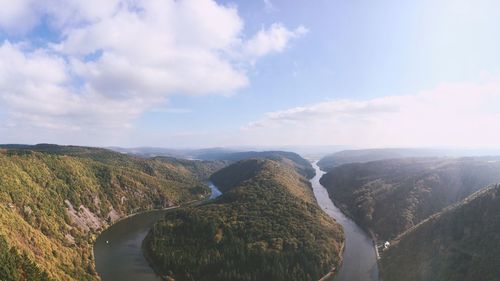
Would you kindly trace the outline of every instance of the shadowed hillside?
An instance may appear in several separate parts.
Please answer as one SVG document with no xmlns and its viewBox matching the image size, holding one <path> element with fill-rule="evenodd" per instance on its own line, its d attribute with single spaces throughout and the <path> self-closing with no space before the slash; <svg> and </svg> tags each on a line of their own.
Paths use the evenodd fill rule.
<svg viewBox="0 0 500 281">
<path fill-rule="evenodd" d="M 378 161 L 366 163 L 348 164 L 337 167 L 322 177 L 321 182 L 328 190 L 331 197 L 363 227 L 373 230 L 378 237 L 385 240 L 392 239 L 402 232 L 415 225 L 446 207 L 461 200 L 485 186 L 500 181 L 500 163 L 492 158 L 431 159 L 415 158 Z"/>
<path fill-rule="evenodd" d="M 402 235 L 382 254 L 381 265 L 385 281 L 397 281 L 401 280 L 414 281 L 438 281 L 442 280 L 455 281 L 467 281 L 472 280 L 491 281 L 500 280 L 500 227 L 500 186 L 496 185 L 480 191 L 458 204 L 442 212 L 431 217 L 422 223 Z"/>
</svg>

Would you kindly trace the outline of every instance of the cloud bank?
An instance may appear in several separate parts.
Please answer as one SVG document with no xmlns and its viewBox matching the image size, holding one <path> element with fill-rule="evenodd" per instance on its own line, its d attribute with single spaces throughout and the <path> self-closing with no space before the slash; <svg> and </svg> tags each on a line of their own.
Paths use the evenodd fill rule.
<svg viewBox="0 0 500 281">
<path fill-rule="evenodd" d="M 240 18 L 236 7 L 221 5 L 212 0 L 142 0 L 112 0 L 108 1 L 90 0 L 63 1 L 59 0 L 20 0 L 14 1 L 0 0 L 0 30 L 9 38 L 0 43 L 0 108 L 7 112 L 7 127 L 31 127 L 72 130 L 101 129 L 115 129 L 131 127 L 139 116 L 152 108 L 164 106 L 170 96 L 175 94 L 194 95 L 229 95 L 248 85 L 247 69 L 259 59 L 269 54 L 283 52 L 291 41 L 308 32 L 302 25 L 292 30 L 279 23 L 275 23 L 252 36 L 244 36 L 244 21 Z M 37 28 L 45 28 L 52 32 L 55 39 L 33 42 L 29 35 Z"/>
<path fill-rule="evenodd" d="M 383 97 L 363 100 L 347 99 L 322 102 L 308 106 L 267 113 L 262 119 L 251 123 L 241 129 L 246 136 L 253 136 L 253 143 L 270 144 L 346 144 L 367 147 L 394 146 L 449 146 L 472 147 L 486 146 L 497 147 L 500 133 L 500 79 L 489 79 L 478 82 L 459 82 L 442 84 L 431 90 L 409 95 Z"/>
</svg>

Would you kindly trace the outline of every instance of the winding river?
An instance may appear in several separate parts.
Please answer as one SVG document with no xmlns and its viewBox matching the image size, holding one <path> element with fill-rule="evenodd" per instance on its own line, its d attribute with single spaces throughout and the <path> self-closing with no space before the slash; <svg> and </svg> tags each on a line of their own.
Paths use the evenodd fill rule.
<svg viewBox="0 0 500 281">
<path fill-rule="evenodd" d="M 141 246 L 143 240 L 154 223 L 165 215 L 169 210 L 159 210 L 142 213 L 122 220 L 113 225 L 99 235 L 94 245 L 94 253 L 97 272 L 103 281 L 156 281 L 161 280 L 154 272 L 144 257 Z M 316 175 L 311 182 L 316 199 L 323 210 L 343 226 L 346 238 L 343 264 L 335 275 L 334 281 L 379 281 L 376 255 L 371 238 L 358 226 L 341 212 L 331 201 L 326 190 L 318 181 L 324 173 L 320 170 L 316 163 L 312 163 L 316 171 Z M 209 200 L 220 196 L 221 192 L 213 184 L 209 183 L 212 193 Z"/>
<path fill-rule="evenodd" d="M 101 233 L 94 244 L 94 253 L 97 272 L 103 281 L 154 281 L 161 280 L 154 272 L 144 257 L 141 248 L 142 242 L 153 224 L 164 216 L 164 214 L 175 207 L 169 209 L 145 212 L 130 217 L 122 220 L 111 226 L 108 229 Z M 208 200 L 214 199 L 222 194 L 215 185 L 209 182 L 209 186 L 212 192 Z"/>
<path fill-rule="evenodd" d="M 356 223 L 342 213 L 333 203 L 329 197 L 326 189 L 320 184 L 319 179 L 326 173 L 319 169 L 316 162 L 312 163 L 316 171 L 315 177 L 311 179 L 311 182 L 315 196 L 321 208 L 330 216 L 343 226 L 346 239 L 345 244 L 345 250 L 343 256 L 343 264 L 335 275 L 333 281 L 379 281 L 377 260 L 374 246 L 372 240 L 366 232 L 359 227 Z"/>
</svg>

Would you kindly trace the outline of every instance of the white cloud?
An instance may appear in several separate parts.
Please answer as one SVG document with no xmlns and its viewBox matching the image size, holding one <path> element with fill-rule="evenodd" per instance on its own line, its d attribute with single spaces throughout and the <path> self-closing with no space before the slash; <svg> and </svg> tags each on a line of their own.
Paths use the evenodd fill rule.
<svg viewBox="0 0 500 281">
<path fill-rule="evenodd" d="M 268 113 L 263 119 L 249 124 L 243 128 L 243 133 L 255 143 L 292 144 L 347 144 L 367 147 L 386 146 L 435 146 L 439 145 L 454 146 L 497 146 L 500 138 L 500 80 L 488 80 L 480 82 L 468 82 L 443 84 L 429 91 L 424 91 L 413 95 L 393 96 L 362 100 L 349 99 L 329 101 L 303 107 Z"/>
<path fill-rule="evenodd" d="M 26 0 L 20 0 L 16 1 L 8 0 L 0 0 L 0 28 L 11 33 L 21 33 L 25 32 L 33 27 L 38 21 L 37 12 L 33 7 L 34 1 Z"/>
<path fill-rule="evenodd" d="M 303 26 L 298 26 L 295 30 L 291 31 L 286 28 L 280 24 L 274 24 L 268 29 L 264 29 L 260 30 L 257 34 L 246 43 L 244 47 L 244 56 L 245 56 L 251 59 L 254 59 L 273 52 L 281 52 L 287 47 L 289 40 L 300 37 L 307 33 L 309 31 Z"/>
<path fill-rule="evenodd" d="M 41 22 L 42 18 L 46 16 L 49 22 L 53 27 L 60 28 L 70 25 L 75 25 L 98 21 L 113 14 L 120 5 L 120 0 L 108 0 L 104 1 L 98 0 L 46 0 L 42 1 L 34 0 L 0 0 L 0 28 L 8 33 L 22 34 L 27 32 Z"/>
<path fill-rule="evenodd" d="M 38 1 L 30 0 L 8 1 L 0 0 L 0 28 L 8 33 L 23 34 L 45 20 L 54 31 L 59 30 L 60 42 L 44 42 L 38 49 L 30 45 L 30 38 L 24 38 L 23 44 L 0 43 L 0 104 L 8 114 L 9 124 L 80 130 L 95 128 L 110 128 L 131 127 L 133 123 L 142 113 L 164 104 L 170 96 L 176 94 L 199 95 L 216 94 L 229 95 L 248 85 L 246 70 L 255 60 L 270 53 L 282 52 L 288 46 L 289 41 L 302 35 L 306 29 L 301 26 L 292 32 L 280 24 L 274 24 L 268 29 L 263 29 L 248 41 L 243 34 L 244 21 L 238 15 L 237 7 L 220 5 L 212 0 L 145 0 L 141 1 L 129 0 L 75 0 L 71 1 L 53 0 Z"/>
<path fill-rule="evenodd" d="M 35 127 L 42 127 L 54 129 L 69 129 L 73 130 L 82 128 L 97 127 L 113 128 L 130 126 L 132 120 L 136 117 L 146 108 L 150 106 L 151 101 L 135 97 L 130 97 L 126 99 L 113 99 L 92 91 L 79 90 L 73 86 L 70 65 L 62 58 L 44 50 L 24 53 L 20 46 L 7 42 L 0 46 L 0 95 L 1 105 L 7 105 L 11 126 L 18 125 L 22 126 L 27 125 Z"/>
</svg>

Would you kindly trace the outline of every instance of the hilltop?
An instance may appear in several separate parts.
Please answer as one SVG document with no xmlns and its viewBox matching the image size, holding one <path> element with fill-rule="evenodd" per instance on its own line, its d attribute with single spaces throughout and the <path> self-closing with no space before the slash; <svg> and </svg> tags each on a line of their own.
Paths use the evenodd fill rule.
<svg viewBox="0 0 500 281">
<path fill-rule="evenodd" d="M 265 159 L 246 159 L 231 165 L 217 172 L 211 177 L 212 181 L 224 191 L 223 195 L 213 202 L 201 206 L 179 209 L 168 213 L 164 219 L 155 224 L 144 243 L 147 254 L 152 260 L 158 270 L 170 280 L 218 280 L 222 281 L 247 280 L 317 280 L 340 263 L 340 255 L 343 242 L 343 233 L 341 227 L 324 213 L 317 204 L 308 181 L 289 161 L 280 161 Z"/>
</svg>

